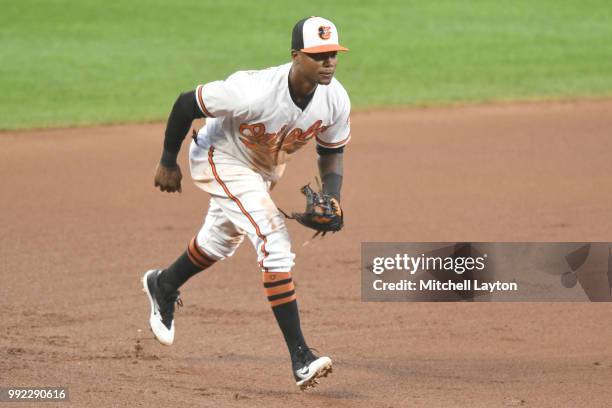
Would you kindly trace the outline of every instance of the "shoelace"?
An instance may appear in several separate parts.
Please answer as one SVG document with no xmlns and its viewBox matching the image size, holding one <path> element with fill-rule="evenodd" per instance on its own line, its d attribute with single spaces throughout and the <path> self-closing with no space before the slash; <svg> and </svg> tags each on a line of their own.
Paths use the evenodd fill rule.
<svg viewBox="0 0 612 408">
<path fill-rule="evenodd" d="M 177 291 L 168 295 L 164 299 L 166 304 L 165 305 L 163 313 L 169 317 L 173 316 L 174 307 L 175 303 L 178 307 L 183 307 L 183 302 L 180 296 L 180 292 Z"/>
<path fill-rule="evenodd" d="M 301 364 L 305 365 L 307 364 L 309 360 L 313 359 L 315 357 L 312 352 L 311 350 L 313 350 L 317 351 L 316 349 L 305 346 L 299 345 L 298 347 L 297 345 L 296 355 L 298 359 L 298 360 Z"/>
</svg>

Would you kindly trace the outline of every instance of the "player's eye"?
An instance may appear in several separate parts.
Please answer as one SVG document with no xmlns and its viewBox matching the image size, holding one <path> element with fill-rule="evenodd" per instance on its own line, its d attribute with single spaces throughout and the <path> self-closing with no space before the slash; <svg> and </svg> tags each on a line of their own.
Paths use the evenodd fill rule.
<svg viewBox="0 0 612 408">
<path fill-rule="evenodd" d="M 328 59 L 335 59 L 337 55 L 337 51 L 331 51 L 333 52 L 328 52 L 309 54 L 311 58 L 317 61 L 324 61 Z"/>
</svg>

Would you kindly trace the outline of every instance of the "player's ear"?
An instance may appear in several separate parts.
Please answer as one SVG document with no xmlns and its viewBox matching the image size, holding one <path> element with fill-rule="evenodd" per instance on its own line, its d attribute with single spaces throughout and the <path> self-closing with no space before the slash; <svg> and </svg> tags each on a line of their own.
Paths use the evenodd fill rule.
<svg viewBox="0 0 612 408">
<path fill-rule="evenodd" d="M 298 51 L 294 50 L 291 50 L 291 57 L 292 61 L 294 61 L 295 62 L 298 57 L 299 54 Z"/>
</svg>

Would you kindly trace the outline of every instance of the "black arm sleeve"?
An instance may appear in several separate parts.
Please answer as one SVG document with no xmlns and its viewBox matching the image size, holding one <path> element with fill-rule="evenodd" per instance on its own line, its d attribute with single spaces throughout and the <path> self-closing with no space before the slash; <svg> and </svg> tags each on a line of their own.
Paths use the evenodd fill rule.
<svg viewBox="0 0 612 408">
<path fill-rule="evenodd" d="M 330 153 L 322 155 L 319 155 L 318 165 L 322 183 L 323 183 L 323 192 L 335 198 L 339 201 L 341 197 L 340 193 L 342 185 L 343 173 L 343 159 L 342 148 L 330 149 L 329 150 L 339 151 L 335 154 Z"/>
<path fill-rule="evenodd" d="M 164 145 L 164 149 L 161 160 L 162 164 L 167 167 L 176 167 L 176 159 L 182 143 L 186 135 L 189 130 L 194 119 L 200 118 L 204 117 L 197 104 L 195 96 L 195 89 L 181 94 L 175 102 L 168 119 L 165 134 Z"/>
</svg>

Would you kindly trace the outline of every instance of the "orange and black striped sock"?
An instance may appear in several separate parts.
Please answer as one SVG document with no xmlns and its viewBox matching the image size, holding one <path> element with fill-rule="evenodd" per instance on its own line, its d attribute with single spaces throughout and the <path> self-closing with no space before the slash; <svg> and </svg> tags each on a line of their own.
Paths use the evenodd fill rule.
<svg viewBox="0 0 612 408">
<path fill-rule="evenodd" d="M 305 343 L 300 325 L 299 312 L 296 299 L 295 288 L 290 272 L 277 273 L 263 272 L 263 282 L 265 291 L 280 329 L 282 332 L 290 352 L 291 352 L 299 345 L 305 345 Z"/>
<path fill-rule="evenodd" d="M 164 290 L 168 292 L 174 292 L 190 278 L 203 270 L 213 265 L 216 261 L 204 253 L 196 244 L 194 237 L 190 242 L 187 250 L 171 265 L 163 271 L 159 278 L 159 283 Z"/>
</svg>

